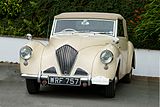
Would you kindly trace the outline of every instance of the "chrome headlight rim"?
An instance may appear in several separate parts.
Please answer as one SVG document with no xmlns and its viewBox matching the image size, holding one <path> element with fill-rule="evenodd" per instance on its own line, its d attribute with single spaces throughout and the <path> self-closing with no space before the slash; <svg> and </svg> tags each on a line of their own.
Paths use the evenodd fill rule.
<svg viewBox="0 0 160 107">
<path fill-rule="evenodd" d="M 101 52 L 100 59 L 103 64 L 108 64 L 112 62 L 113 58 L 113 53 L 109 50 L 105 50 Z M 105 58 L 105 55 L 107 55 L 109 56 Z M 106 58 L 107 58 L 107 59 L 106 60 Z"/>
<path fill-rule="evenodd" d="M 28 46 L 25 46 L 21 48 L 20 51 L 20 57 L 24 60 L 29 60 L 31 58 L 32 52 L 32 48 Z"/>
</svg>

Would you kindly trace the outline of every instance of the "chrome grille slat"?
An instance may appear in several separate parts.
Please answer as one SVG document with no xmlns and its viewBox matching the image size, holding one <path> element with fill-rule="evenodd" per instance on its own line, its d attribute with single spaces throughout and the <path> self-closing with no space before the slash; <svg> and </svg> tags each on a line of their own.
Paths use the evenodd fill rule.
<svg viewBox="0 0 160 107">
<path fill-rule="evenodd" d="M 56 54 L 59 65 L 61 70 L 62 74 L 65 74 L 66 71 L 66 74 L 70 74 L 70 72 L 75 61 L 76 57 L 78 53 L 75 49 L 68 45 L 65 45 L 56 50 Z"/>
</svg>

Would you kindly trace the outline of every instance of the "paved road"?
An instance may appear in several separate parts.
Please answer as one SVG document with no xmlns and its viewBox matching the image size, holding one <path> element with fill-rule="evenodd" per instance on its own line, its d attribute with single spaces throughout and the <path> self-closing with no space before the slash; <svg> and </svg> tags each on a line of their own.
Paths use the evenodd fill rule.
<svg viewBox="0 0 160 107">
<path fill-rule="evenodd" d="M 29 95 L 26 90 L 24 78 L 23 80 L 19 75 L 19 66 L 17 65 L 12 64 L 8 65 L 4 64 L 0 64 L 0 107 L 159 107 L 159 82 L 155 80 L 146 78 L 144 79 L 134 78 L 131 84 L 129 84 L 119 83 L 117 87 L 116 97 L 111 99 L 105 98 L 102 97 L 102 95 L 101 91 L 97 88 L 87 88 L 65 87 L 42 87 L 41 91 L 42 92 L 36 95 Z"/>
</svg>

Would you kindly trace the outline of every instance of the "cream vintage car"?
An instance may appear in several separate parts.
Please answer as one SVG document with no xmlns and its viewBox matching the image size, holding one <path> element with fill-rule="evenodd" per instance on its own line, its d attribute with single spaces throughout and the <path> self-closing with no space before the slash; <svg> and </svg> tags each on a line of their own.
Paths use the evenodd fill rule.
<svg viewBox="0 0 160 107">
<path fill-rule="evenodd" d="M 38 93 L 40 89 L 40 85 L 50 85 L 73 86 L 81 86 L 85 87 L 97 85 L 101 86 L 104 90 L 104 95 L 107 97 L 115 97 L 116 83 L 122 78 L 126 83 L 131 81 L 132 70 L 135 66 L 134 48 L 132 44 L 128 39 L 127 32 L 126 21 L 121 15 L 112 13 L 85 12 L 71 12 L 69 13 L 63 13 L 58 15 L 54 17 L 50 38 L 47 45 L 31 40 L 25 46 L 20 49 L 20 62 L 21 76 L 25 77 L 27 89 L 30 94 Z M 31 38 L 31 35 L 28 36 Z"/>
</svg>

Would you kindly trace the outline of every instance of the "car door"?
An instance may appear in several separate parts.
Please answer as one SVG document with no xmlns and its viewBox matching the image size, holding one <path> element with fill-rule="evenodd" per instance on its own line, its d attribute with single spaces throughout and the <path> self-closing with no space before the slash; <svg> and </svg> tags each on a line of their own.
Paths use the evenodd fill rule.
<svg viewBox="0 0 160 107">
<path fill-rule="evenodd" d="M 128 57 L 126 56 L 128 56 L 127 52 L 128 48 L 128 40 L 127 33 L 125 29 L 126 29 L 125 20 L 124 19 L 120 20 L 119 18 L 118 23 L 118 27 L 117 36 L 119 39 L 119 43 L 117 44 L 121 54 L 120 67 L 119 76 L 120 78 L 124 76 L 126 73 L 127 59 Z"/>
</svg>

